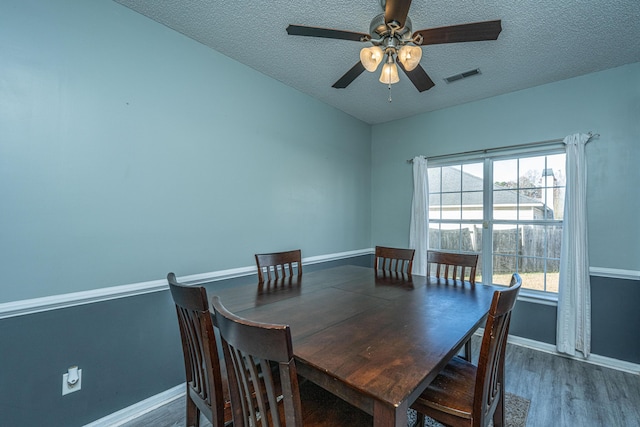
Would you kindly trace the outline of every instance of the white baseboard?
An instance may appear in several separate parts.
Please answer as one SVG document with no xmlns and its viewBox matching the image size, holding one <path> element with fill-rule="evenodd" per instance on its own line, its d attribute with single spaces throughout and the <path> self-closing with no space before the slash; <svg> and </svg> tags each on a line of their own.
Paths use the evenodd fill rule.
<svg viewBox="0 0 640 427">
<path fill-rule="evenodd" d="M 0 303 L 0 319 L 71 307 L 80 305 L 162 291 L 167 290 L 168 286 L 166 279 L 156 280 L 84 291 L 16 301 L 5 303 Z M 251 275 L 256 273 L 256 266 L 249 266 L 237 268 L 210 272 L 179 277 L 179 281 L 193 285 Z M 374 250 L 373 248 L 364 249 L 303 258 L 303 264 L 315 264 L 372 254 Z"/>
<path fill-rule="evenodd" d="M 85 427 L 116 427 L 132 420 L 156 409 L 161 406 L 181 397 L 185 395 L 185 384 L 181 384 L 157 395 L 151 397 L 86 425 Z M 623 361 L 602 356 L 591 354 L 587 360 L 579 357 L 573 357 L 563 354 L 557 352 L 555 345 L 515 336 L 509 335 L 508 342 L 512 344 L 551 354 L 558 356 L 634 374 L 640 375 L 640 364 Z M 483 330 L 479 329 L 476 333 L 476 335 L 482 336 Z"/>
<path fill-rule="evenodd" d="M 582 362 L 605 367 L 633 374 L 640 375 L 640 364 L 633 363 L 595 354 L 592 354 L 587 358 L 572 356 L 558 352 L 555 345 L 537 341 L 517 336 L 509 335 L 508 342 L 511 344 L 547 353 L 566 358 Z M 483 328 L 479 328 L 474 335 L 482 336 L 483 332 Z"/>
<path fill-rule="evenodd" d="M 186 390 L 186 384 L 184 383 L 174 387 L 128 407 L 85 425 L 84 427 L 116 427 L 135 419 L 177 399 L 185 396 Z"/>
<path fill-rule="evenodd" d="M 634 374 L 640 375 L 640 364 L 620 360 L 594 354 L 590 354 L 588 358 L 572 356 L 562 353 L 557 352 L 555 345 L 541 342 L 525 338 L 509 335 L 508 342 L 512 344 L 544 352 L 578 361 L 592 364 L 609 368 Z"/>
</svg>

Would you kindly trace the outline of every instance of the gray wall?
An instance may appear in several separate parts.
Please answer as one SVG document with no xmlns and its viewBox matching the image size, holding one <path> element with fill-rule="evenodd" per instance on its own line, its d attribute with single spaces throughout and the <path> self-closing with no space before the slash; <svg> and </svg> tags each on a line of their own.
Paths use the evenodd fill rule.
<svg viewBox="0 0 640 427">
<path fill-rule="evenodd" d="M 171 271 L 183 276 L 251 266 L 254 253 L 301 248 L 304 258 L 370 248 L 370 126 L 248 68 L 114 2 L 70 0 L 3 0 L 0 4 L 0 269 L 3 273 L 0 307 L 33 299 L 162 279 Z M 0 425 L 76 426 L 94 420 L 173 387 L 184 379 L 175 315 L 167 292 L 161 292 L 0 320 Z M 61 396 L 62 374 L 73 364 L 83 369 L 82 391 Z"/>
<path fill-rule="evenodd" d="M 602 135 L 587 145 L 589 254 L 592 267 L 640 271 L 640 241 L 638 237 L 640 200 L 637 184 L 640 180 L 640 169 L 636 166 L 640 155 L 640 62 L 621 67 L 516 92 L 375 126 L 372 133 L 372 186 L 375 190 L 372 196 L 372 241 L 384 244 L 407 245 L 412 191 L 412 167 L 405 161 L 418 155 L 433 156 L 561 138 L 573 133 L 592 131 Z M 476 81 L 468 84 L 482 84 L 482 77 Z"/>
<path fill-rule="evenodd" d="M 591 276 L 592 300 L 592 352 L 596 354 L 640 364 L 640 343 L 638 337 L 638 328 L 640 324 L 640 311 L 637 306 L 640 301 L 640 282 L 635 280 L 612 279 L 608 278 Z"/>
<path fill-rule="evenodd" d="M 184 369 L 175 309 L 168 290 L 159 292 L 0 320 L 1 365 L 0 382 L 0 426 L 81 426 L 166 390 L 184 381 Z M 81 390 L 64 396 L 61 395 L 62 375 L 71 365 L 78 365 L 83 371 Z"/>
<path fill-rule="evenodd" d="M 0 6 L 0 262 L 4 276 L 0 304 L 164 278 L 169 269 L 182 276 L 252 265 L 252 253 L 301 247 L 305 257 L 369 248 L 372 244 L 407 245 L 412 172 L 404 160 L 419 154 L 433 155 L 561 137 L 570 132 L 595 130 L 603 137 L 589 146 L 591 251 L 593 266 L 640 271 L 639 240 L 628 230 L 637 230 L 639 201 L 635 187 L 640 134 L 638 116 L 639 64 L 498 97 L 373 128 L 233 61 L 114 2 L 69 0 L 3 0 Z M 83 425 L 183 382 L 184 377 L 174 312 L 167 292 L 149 294 L 0 320 L 0 425 Z M 638 282 L 594 278 L 594 353 L 640 362 L 632 327 L 637 325 Z M 552 307 L 524 303 L 518 305 L 513 327 L 514 333 L 548 343 L 556 339 Z M 61 397 L 61 374 L 74 363 L 84 369 L 82 391 Z M 347 262 L 370 262 L 369 256 Z"/>
<path fill-rule="evenodd" d="M 184 371 L 175 311 L 169 291 L 148 294 L 0 320 L 1 365 L 3 369 L 0 375 L 0 421 L 5 425 L 79 426 L 103 417 L 184 382 Z M 636 281 L 607 279 L 593 276 L 591 281 L 594 300 L 593 318 L 608 320 L 594 323 L 593 338 L 593 351 L 597 354 L 640 363 L 640 354 L 627 344 L 635 341 L 636 325 L 640 324 L 640 313 L 636 310 L 621 312 L 629 304 L 623 304 L 625 299 L 640 300 L 640 288 Z M 546 343 L 555 343 L 555 307 L 519 301 L 512 317 L 511 333 Z M 70 363 L 83 367 L 83 388 L 78 392 L 61 397 L 61 375 Z M 372 266 L 372 256 L 361 256 L 343 260 L 305 266 L 304 272 L 344 264 Z M 229 280 L 213 282 L 205 285 L 210 295 L 215 294 L 215 288 L 256 281 L 253 275 Z M 609 289 L 614 286 L 625 292 L 611 299 Z M 620 312 L 620 316 L 606 316 L 613 310 Z M 38 410 L 33 409 L 33 401 L 39 401 Z M 622 335 L 612 334 L 612 330 L 622 331 Z"/>
<path fill-rule="evenodd" d="M 640 194 L 636 185 L 640 180 L 640 169 L 636 166 L 640 155 L 640 62 L 617 68 L 507 94 L 372 127 L 372 187 L 377 190 L 372 194 L 372 241 L 378 244 L 404 246 L 408 244 L 408 237 L 412 191 L 412 167 L 405 161 L 419 155 L 433 156 L 561 138 L 571 133 L 593 131 L 602 135 L 587 145 L 589 253 L 591 268 L 640 272 L 640 216 Z M 633 362 L 640 363 L 640 340 L 632 338 L 637 333 L 640 281 L 592 277 L 592 351 L 596 354 Z M 513 315 L 512 334 L 555 345 L 556 307 L 520 301 Z"/>
<path fill-rule="evenodd" d="M 22 426 L 75 427 L 94 421 L 185 382 L 184 366 L 176 315 L 170 292 L 166 290 L 158 292 L 0 320 L 0 426 Z M 62 375 L 71 364 L 83 369 L 82 390 L 61 396 Z M 372 256 L 367 255 L 304 266 L 304 272 L 346 264 L 371 267 Z M 257 283 L 256 274 L 243 277 L 205 284 L 209 295 L 213 295 L 218 287 L 233 286 L 240 283 Z"/>
<path fill-rule="evenodd" d="M 640 285 L 637 280 L 608 278 L 607 277 L 591 276 L 592 308 L 592 339 L 591 346 L 593 354 L 630 362 L 640 364 L 640 345 L 638 345 L 638 325 L 640 325 L 640 311 L 637 307 L 640 297 Z M 510 334 L 554 345 L 556 341 L 556 331 L 557 307 L 524 301 L 518 301 L 512 317 Z"/>
<path fill-rule="evenodd" d="M 161 279 L 171 269 L 181 276 L 252 265 L 252 253 L 301 248 L 306 257 L 370 248 L 370 126 L 232 60 L 113 1 L 49 0 L 3 0 L 0 4 L 0 200 L 0 263 L 7 285 L 0 293 L 0 303 Z"/>
</svg>

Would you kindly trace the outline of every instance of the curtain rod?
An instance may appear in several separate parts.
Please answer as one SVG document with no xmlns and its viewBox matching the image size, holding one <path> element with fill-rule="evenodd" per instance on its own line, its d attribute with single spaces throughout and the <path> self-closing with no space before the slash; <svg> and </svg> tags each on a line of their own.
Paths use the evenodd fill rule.
<svg viewBox="0 0 640 427">
<path fill-rule="evenodd" d="M 486 154 L 490 152 L 503 150 L 507 149 L 528 147 L 533 146 L 540 146 L 559 143 L 564 141 L 564 138 L 557 138 L 559 139 L 554 139 L 536 142 L 525 143 L 493 148 L 484 149 L 480 150 L 474 150 L 457 153 L 443 155 L 431 156 L 421 156 L 431 160 L 455 156 L 478 154 Z M 586 134 L 590 137 L 587 142 L 594 138 L 599 138 L 600 134 L 596 133 L 592 133 L 591 131 Z M 406 163 L 412 163 L 414 159 L 408 159 Z"/>
</svg>

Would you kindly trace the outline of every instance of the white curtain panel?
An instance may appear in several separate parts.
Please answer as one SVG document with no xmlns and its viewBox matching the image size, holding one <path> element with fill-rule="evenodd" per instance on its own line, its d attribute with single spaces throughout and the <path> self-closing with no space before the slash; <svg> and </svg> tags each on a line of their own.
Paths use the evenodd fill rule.
<svg viewBox="0 0 640 427">
<path fill-rule="evenodd" d="M 428 213 L 429 206 L 428 205 L 429 196 L 428 191 L 428 178 L 427 159 L 421 156 L 413 158 L 413 181 L 414 187 L 411 214 L 409 244 L 411 248 L 415 249 L 415 253 L 413 265 L 413 274 L 420 275 L 426 275 L 426 262 L 428 243 L 428 224 L 429 220 Z"/>
<path fill-rule="evenodd" d="M 587 176 L 585 152 L 585 147 L 590 137 L 584 134 L 572 134 L 563 139 L 566 146 L 566 181 L 565 204 L 559 278 L 559 286 L 557 324 L 557 348 L 559 352 L 575 356 L 579 350 L 586 359 L 591 351 L 591 301 L 587 233 L 586 185 Z"/>
</svg>

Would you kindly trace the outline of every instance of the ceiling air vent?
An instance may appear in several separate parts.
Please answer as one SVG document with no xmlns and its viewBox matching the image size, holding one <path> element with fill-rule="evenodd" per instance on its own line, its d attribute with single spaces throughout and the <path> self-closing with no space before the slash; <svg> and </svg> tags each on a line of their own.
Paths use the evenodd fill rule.
<svg viewBox="0 0 640 427">
<path fill-rule="evenodd" d="M 444 79 L 447 83 L 451 83 L 455 81 L 460 80 L 464 78 L 470 77 L 474 75 L 480 74 L 480 70 L 481 69 L 478 68 L 458 74 L 447 77 Z"/>
</svg>

